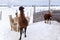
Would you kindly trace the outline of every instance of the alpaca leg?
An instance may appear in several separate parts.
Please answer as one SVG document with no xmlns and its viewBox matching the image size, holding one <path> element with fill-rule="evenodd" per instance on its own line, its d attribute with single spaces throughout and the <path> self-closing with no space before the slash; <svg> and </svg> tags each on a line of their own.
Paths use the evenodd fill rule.
<svg viewBox="0 0 60 40">
<path fill-rule="evenodd" d="M 25 28 L 25 38 L 26 36 L 26 29 L 28 28 Z"/>
<path fill-rule="evenodd" d="M 46 19 L 45 22 L 46 24 Z"/>
<path fill-rule="evenodd" d="M 18 27 L 18 33 L 20 31 Z"/>
<path fill-rule="evenodd" d="M 50 19 L 50 23 L 51 25 L 51 21 Z"/>
<path fill-rule="evenodd" d="M 50 25 L 51 23 L 51 18 L 50 20 Z"/>
<path fill-rule="evenodd" d="M 49 20 L 47 20 L 47 25 L 49 22 Z"/>
<path fill-rule="evenodd" d="M 12 30 L 12 24 L 11 26 L 11 32 Z"/>
<path fill-rule="evenodd" d="M 48 25 L 48 21 L 47 19 L 47 23 Z"/>
<path fill-rule="evenodd" d="M 51 21 L 50 19 L 50 23 L 51 25 Z"/>
<path fill-rule="evenodd" d="M 18 40 L 21 40 L 22 34 L 23 29 L 20 29 L 20 39 Z"/>
<path fill-rule="evenodd" d="M 12 27 L 11 30 L 12 32 Z"/>
</svg>

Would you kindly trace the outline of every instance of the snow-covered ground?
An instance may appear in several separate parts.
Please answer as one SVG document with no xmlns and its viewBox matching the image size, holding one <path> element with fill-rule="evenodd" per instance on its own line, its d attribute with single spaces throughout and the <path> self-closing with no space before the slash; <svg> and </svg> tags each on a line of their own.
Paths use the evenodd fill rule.
<svg viewBox="0 0 60 40">
<path fill-rule="evenodd" d="M 56 22 L 57 21 L 52 21 L 52 24 L 45 24 L 44 21 L 39 22 L 35 23 L 29 25 L 27 29 L 27 37 L 25 38 L 23 33 L 22 37 L 22 40 L 60 40 L 60 23 Z M 10 25 L 8 21 L 1 20 L 0 23 L 0 40 L 18 40 L 20 36 L 19 32 L 11 31 L 10 29 Z"/>
<path fill-rule="evenodd" d="M 56 21 L 52 21 L 52 23 L 50 24 L 45 24 L 44 21 L 40 21 L 42 22 L 33 23 L 29 24 L 28 28 L 27 29 L 27 37 L 25 39 L 24 34 L 22 36 L 22 40 L 60 40 L 60 23 L 59 23 Z M 0 10 L 2 10 L 2 19 L 0 21 L 0 40 L 19 40 L 20 34 L 19 32 L 11 31 L 10 28 L 10 24 L 8 15 L 12 14 L 14 16 L 16 10 L 13 12 L 12 13 L 13 10 L 9 8 L 7 9 L 8 8 L 4 8 Z M 26 10 L 27 10 L 27 9 L 26 8 Z M 32 15 L 32 14 L 31 13 L 31 15 Z M 32 22 L 32 19 L 31 20 Z"/>
</svg>

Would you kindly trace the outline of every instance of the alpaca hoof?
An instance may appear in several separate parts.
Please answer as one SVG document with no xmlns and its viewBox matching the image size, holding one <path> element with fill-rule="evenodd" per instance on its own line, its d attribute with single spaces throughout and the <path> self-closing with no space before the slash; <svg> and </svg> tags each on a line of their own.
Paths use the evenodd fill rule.
<svg viewBox="0 0 60 40">
<path fill-rule="evenodd" d="M 45 23 L 46 23 L 46 22 L 45 21 Z"/>
<path fill-rule="evenodd" d="M 19 40 L 21 40 L 20 37 Z"/>
<path fill-rule="evenodd" d="M 25 36 L 26 38 L 26 35 Z"/>
<path fill-rule="evenodd" d="M 51 22 L 50 23 L 51 25 Z"/>
<path fill-rule="evenodd" d="M 48 23 L 51 24 L 51 22 Z"/>
<path fill-rule="evenodd" d="M 12 29 L 11 30 L 12 32 Z"/>
</svg>

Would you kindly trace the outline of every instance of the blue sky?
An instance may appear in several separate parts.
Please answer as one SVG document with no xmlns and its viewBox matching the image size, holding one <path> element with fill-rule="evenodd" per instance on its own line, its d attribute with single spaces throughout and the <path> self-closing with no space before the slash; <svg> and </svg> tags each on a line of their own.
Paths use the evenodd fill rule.
<svg viewBox="0 0 60 40">
<path fill-rule="evenodd" d="M 6 5 L 4 4 L 11 5 L 18 5 L 16 4 L 21 5 L 48 5 L 49 1 L 50 0 L 0 0 L 0 5 Z M 60 5 L 60 0 L 51 0 L 51 5 Z"/>
</svg>

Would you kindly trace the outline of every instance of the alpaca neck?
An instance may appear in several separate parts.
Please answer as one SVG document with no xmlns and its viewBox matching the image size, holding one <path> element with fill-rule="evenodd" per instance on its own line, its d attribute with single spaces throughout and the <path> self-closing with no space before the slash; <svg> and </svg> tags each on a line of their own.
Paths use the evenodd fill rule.
<svg viewBox="0 0 60 40">
<path fill-rule="evenodd" d="M 24 12 L 20 12 L 20 16 L 23 17 L 25 17 Z"/>
</svg>

